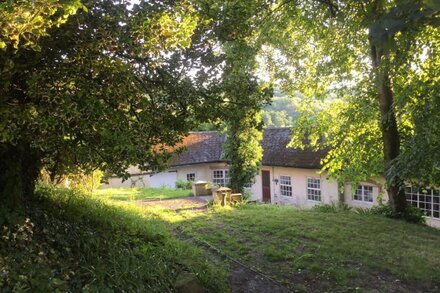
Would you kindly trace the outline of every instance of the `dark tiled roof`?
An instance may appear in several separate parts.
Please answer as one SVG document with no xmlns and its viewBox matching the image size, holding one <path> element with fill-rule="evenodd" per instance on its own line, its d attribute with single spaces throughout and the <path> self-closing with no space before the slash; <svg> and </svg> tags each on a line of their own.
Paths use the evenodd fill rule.
<svg viewBox="0 0 440 293">
<path fill-rule="evenodd" d="M 263 151 L 263 156 L 262 165 L 271 166 L 280 166 L 313 169 L 319 169 L 321 159 L 327 154 L 323 151 L 313 151 L 309 149 L 303 149 L 305 150 L 289 148 L 287 146 L 290 141 L 290 135 L 291 133 L 290 128 L 273 128 L 271 129 L 266 129 L 263 134 L 263 139 L 262 143 Z"/>
<path fill-rule="evenodd" d="M 324 151 L 301 150 L 297 149 L 287 148 L 290 138 L 290 128 L 271 128 L 264 130 L 262 143 L 263 151 L 263 157 L 262 164 L 266 166 L 277 166 L 292 167 L 312 169 L 320 169 L 320 161 L 325 155 Z M 224 162 L 222 147 L 225 139 L 223 135 L 215 131 L 209 131 L 205 132 L 191 132 L 183 141 L 181 145 L 187 147 L 182 153 L 174 155 L 170 162 L 171 166 L 187 165 L 212 162 Z"/>
<path fill-rule="evenodd" d="M 224 161 L 222 158 L 222 146 L 225 140 L 223 135 L 216 131 L 205 131 L 201 132 L 193 132 L 183 139 L 182 143 L 177 146 L 179 147 L 184 146 L 186 149 L 179 154 L 174 154 L 169 164 L 172 166 L 188 165 L 211 162 L 215 162 Z"/>
</svg>

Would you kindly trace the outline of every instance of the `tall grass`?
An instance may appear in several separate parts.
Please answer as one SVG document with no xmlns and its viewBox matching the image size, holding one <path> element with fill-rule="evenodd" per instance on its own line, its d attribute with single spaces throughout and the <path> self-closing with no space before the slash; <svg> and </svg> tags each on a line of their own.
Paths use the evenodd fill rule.
<svg viewBox="0 0 440 293">
<path fill-rule="evenodd" d="M 5 217 L 0 245 L 0 292 L 22 291 L 37 292 L 60 291 L 109 292 L 173 292 L 179 275 L 189 272 L 193 273 L 201 284 L 210 292 L 224 292 L 228 290 L 225 270 L 210 263 L 202 252 L 178 240 L 172 236 L 164 222 L 157 218 L 143 214 L 135 207 L 121 205 L 115 206 L 91 196 L 75 191 L 44 186 L 40 185 L 37 190 L 35 199 L 32 203 L 31 212 L 12 218 L 10 214 Z"/>
</svg>

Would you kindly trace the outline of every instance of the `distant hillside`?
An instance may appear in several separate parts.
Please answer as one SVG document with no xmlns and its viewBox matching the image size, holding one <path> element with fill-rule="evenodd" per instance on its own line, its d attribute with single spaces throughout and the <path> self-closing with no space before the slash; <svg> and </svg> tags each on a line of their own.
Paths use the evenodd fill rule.
<svg viewBox="0 0 440 293">
<path fill-rule="evenodd" d="M 272 100 L 272 104 L 263 108 L 262 120 L 263 120 L 265 127 L 282 127 L 293 126 L 294 122 L 298 116 L 297 110 L 300 97 L 290 97 L 276 91 Z"/>
<path fill-rule="evenodd" d="M 271 104 L 264 107 L 262 115 L 262 120 L 264 123 L 264 127 L 270 128 L 275 127 L 286 127 L 293 126 L 294 122 L 297 118 L 299 114 L 297 110 L 301 97 L 297 96 L 292 97 L 280 92 L 277 90 L 275 90 L 273 99 Z M 213 123 L 202 123 L 196 128 L 192 131 L 201 131 L 218 130 L 223 128 L 221 121 L 217 126 Z"/>
</svg>

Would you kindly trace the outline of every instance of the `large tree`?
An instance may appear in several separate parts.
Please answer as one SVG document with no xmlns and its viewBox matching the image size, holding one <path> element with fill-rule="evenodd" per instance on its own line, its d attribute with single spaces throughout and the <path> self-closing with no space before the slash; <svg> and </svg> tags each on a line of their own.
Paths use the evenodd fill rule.
<svg viewBox="0 0 440 293">
<path fill-rule="evenodd" d="M 258 32 L 255 28 L 260 20 L 265 16 L 269 4 L 262 0 L 242 1 L 222 1 L 200 0 L 204 13 L 216 22 L 215 32 L 218 37 L 220 48 L 225 57 L 221 83 L 219 85 L 221 90 L 222 104 L 217 106 L 218 116 L 222 119 L 226 134 L 225 155 L 230 167 L 229 172 L 231 187 L 234 191 L 242 192 L 245 185 L 252 183 L 259 169 L 262 156 L 262 149 L 260 145 L 262 138 L 261 107 L 269 102 L 272 92 L 270 84 L 261 83 L 258 79 L 256 73 L 258 63 L 256 57 L 261 48 L 256 36 Z"/>
<path fill-rule="evenodd" d="M 209 86 L 219 83 L 222 55 L 215 50 L 217 42 L 213 34 L 210 20 L 199 14 L 196 7 L 187 1 L 142 1 L 130 8 L 125 1 L 83 1 L 83 6 L 77 1 L 31 1 L 7 2 L 1 6 L 2 21 L 0 61 L 1 74 L 0 101 L 0 203 L 14 205 L 32 194 L 35 182 L 42 167 L 54 174 L 101 169 L 124 176 L 128 166 L 137 165 L 145 169 L 159 168 L 168 158 L 164 146 L 176 144 L 195 124 L 211 117 L 219 88 Z M 29 13 L 40 21 L 33 23 L 19 16 Z M 6 23 L 13 18 L 18 23 Z M 77 8 L 82 8 L 75 14 Z"/>
<path fill-rule="evenodd" d="M 372 176 L 386 176 L 386 187 L 394 214 L 398 216 L 405 212 L 404 181 L 414 177 L 434 179 L 433 173 L 438 174 L 438 156 L 432 154 L 438 153 L 438 144 L 433 139 L 438 131 L 438 118 L 428 115 L 438 106 L 439 34 L 439 5 L 434 1 L 394 1 L 376 0 L 354 1 L 312 1 L 280 1 L 272 6 L 270 18 L 261 25 L 262 37 L 267 41 L 266 56 L 284 91 L 292 93 L 298 90 L 308 97 L 307 102 L 318 99 L 322 111 L 311 111 L 310 103 L 302 109 L 303 113 L 296 125 L 293 145 L 302 146 L 306 135 L 313 146 L 331 149 L 324 161 L 324 167 L 332 176 L 342 180 L 365 180 Z M 426 130 L 422 117 L 428 117 L 433 126 Z M 418 155 L 420 148 L 426 150 L 424 158 Z M 323 96 L 332 101 L 323 103 Z M 417 170 L 408 170 L 409 166 Z M 423 172 L 415 171 L 422 168 Z"/>
</svg>

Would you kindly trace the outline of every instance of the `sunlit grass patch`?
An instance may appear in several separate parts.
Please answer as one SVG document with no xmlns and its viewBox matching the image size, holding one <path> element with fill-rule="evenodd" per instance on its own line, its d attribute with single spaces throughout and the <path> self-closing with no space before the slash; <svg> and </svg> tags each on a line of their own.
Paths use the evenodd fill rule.
<svg viewBox="0 0 440 293">
<path fill-rule="evenodd" d="M 169 188 L 108 188 L 106 189 L 99 189 L 94 192 L 94 195 L 105 198 L 113 200 L 121 201 L 125 201 L 147 199 L 167 199 L 183 197 L 187 197 L 192 195 L 192 191 L 190 190 L 175 189 Z"/>
</svg>

